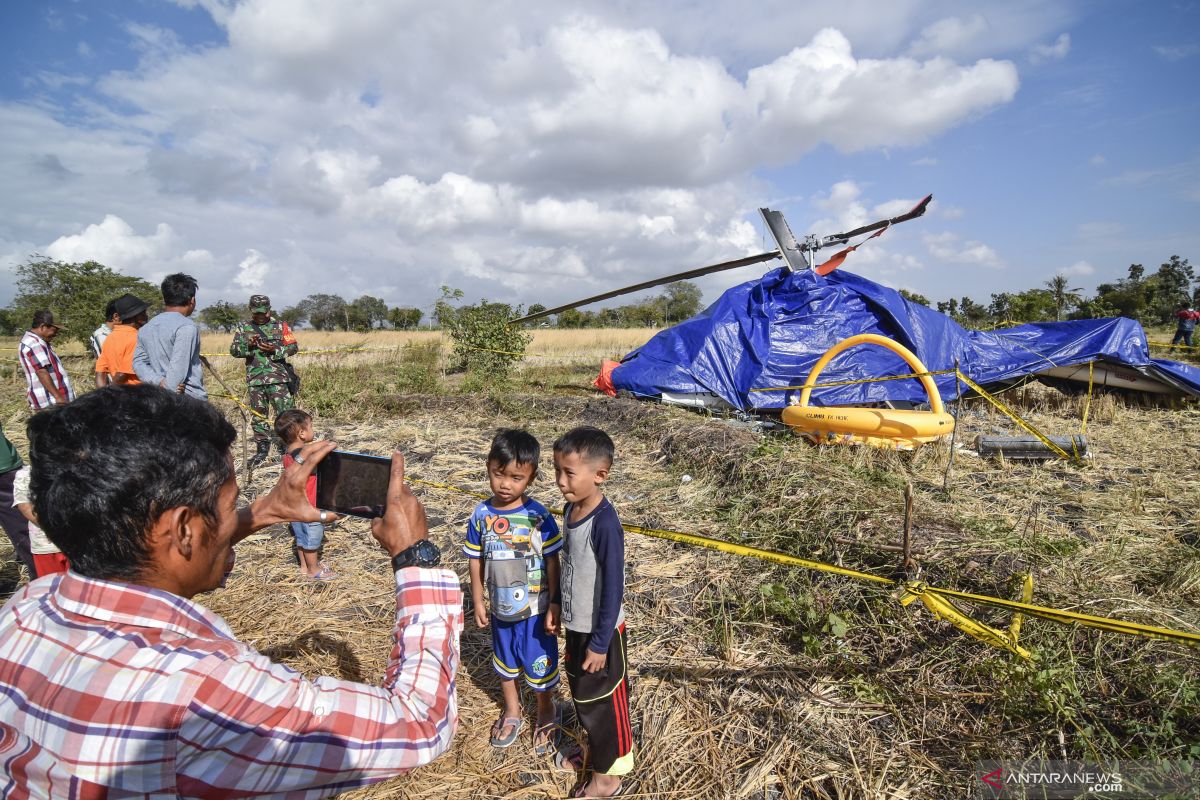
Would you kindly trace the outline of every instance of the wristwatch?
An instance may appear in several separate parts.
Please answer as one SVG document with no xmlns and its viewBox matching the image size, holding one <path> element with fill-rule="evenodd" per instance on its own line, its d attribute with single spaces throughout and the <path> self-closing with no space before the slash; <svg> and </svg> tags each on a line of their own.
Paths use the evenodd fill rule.
<svg viewBox="0 0 1200 800">
<path fill-rule="evenodd" d="M 441 560 L 441 550 L 427 539 L 423 539 L 392 557 L 391 562 L 393 570 L 397 571 L 403 568 L 412 566 L 423 567 L 434 567 L 439 565 Z"/>
</svg>

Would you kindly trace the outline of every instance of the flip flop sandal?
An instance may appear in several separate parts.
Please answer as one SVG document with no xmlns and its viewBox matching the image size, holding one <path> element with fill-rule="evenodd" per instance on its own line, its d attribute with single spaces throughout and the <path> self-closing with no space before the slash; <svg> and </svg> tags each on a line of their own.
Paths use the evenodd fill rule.
<svg viewBox="0 0 1200 800">
<path fill-rule="evenodd" d="M 574 798 L 578 798 L 587 797 L 584 792 L 591 782 L 590 778 L 589 780 L 574 790 L 570 796 Z M 605 796 L 609 798 L 616 798 L 622 796 L 628 784 L 622 780 L 612 794 Z"/>
<path fill-rule="evenodd" d="M 337 573 L 322 564 L 319 572 L 313 575 L 306 575 L 307 580 L 322 582 L 333 580 L 338 577 Z"/>
<path fill-rule="evenodd" d="M 563 711 L 560 705 L 554 704 L 555 713 L 553 720 L 547 723 L 539 725 L 535 728 L 533 736 L 534 746 L 534 752 L 536 756 L 544 756 L 556 751 L 559 737 L 558 733 L 563 727 Z"/>
<path fill-rule="evenodd" d="M 554 761 L 556 769 L 563 772 L 580 772 L 585 766 L 583 753 L 579 748 L 574 748 L 566 751 L 558 750 L 555 755 Z"/>
<path fill-rule="evenodd" d="M 512 717 L 501 717 L 493 726 L 490 742 L 491 746 L 498 748 L 506 748 L 511 746 L 517 741 L 520 731 L 523 726 L 523 719 Z M 506 736 L 501 736 L 505 728 L 511 728 L 510 733 Z"/>
</svg>

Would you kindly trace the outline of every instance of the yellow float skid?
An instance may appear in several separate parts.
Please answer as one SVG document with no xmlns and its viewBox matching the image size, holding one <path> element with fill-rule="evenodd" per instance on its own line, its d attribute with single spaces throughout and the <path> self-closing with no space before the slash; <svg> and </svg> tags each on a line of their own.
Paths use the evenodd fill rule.
<svg viewBox="0 0 1200 800">
<path fill-rule="evenodd" d="M 788 406 L 782 413 L 783 421 L 801 435 L 817 444 L 865 444 L 871 446 L 909 450 L 949 434 L 954 430 L 954 418 L 945 412 L 940 393 L 923 363 L 907 348 L 885 337 L 874 334 L 860 334 L 846 339 L 829 349 L 814 366 L 803 385 L 798 405 Z M 861 344 L 873 344 L 884 347 L 902 358 L 919 378 L 929 398 L 931 411 L 920 411 L 849 407 L 813 407 L 808 405 L 811 391 L 822 371 L 841 352 Z"/>
</svg>

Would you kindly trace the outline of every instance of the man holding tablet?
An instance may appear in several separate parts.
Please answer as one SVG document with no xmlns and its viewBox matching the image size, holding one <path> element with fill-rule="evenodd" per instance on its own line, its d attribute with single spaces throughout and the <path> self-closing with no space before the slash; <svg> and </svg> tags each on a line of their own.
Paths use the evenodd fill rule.
<svg viewBox="0 0 1200 800">
<path fill-rule="evenodd" d="M 394 645 L 382 687 L 323 677 L 311 681 L 240 642 L 223 620 L 191 599 L 218 586 L 233 561 L 233 544 L 255 531 L 280 522 L 329 520 L 336 515 L 317 511 L 305 497 L 305 481 L 335 443 L 314 442 L 304 446 L 270 493 L 241 508 L 230 449 L 236 433 L 217 410 L 202 401 L 150 385 L 105 388 L 31 418 L 28 428 L 37 519 L 71 562 L 71 571 L 24 586 L 0 611 L 0 796 L 44 796 L 69 791 L 75 796 L 245 796 L 263 794 L 322 798 L 397 775 L 433 760 L 450 745 L 458 720 L 455 683 L 462 618 L 462 594 L 454 572 L 438 568 L 422 505 L 405 486 L 403 456 L 393 455 L 385 515 L 372 521 L 372 533 L 389 554 L 397 588 Z"/>
</svg>

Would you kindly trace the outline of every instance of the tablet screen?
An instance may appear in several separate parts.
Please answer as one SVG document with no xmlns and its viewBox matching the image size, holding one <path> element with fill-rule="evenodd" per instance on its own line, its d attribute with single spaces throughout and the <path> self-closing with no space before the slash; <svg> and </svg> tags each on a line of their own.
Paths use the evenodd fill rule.
<svg viewBox="0 0 1200 800">
<path fill-rule="evenodd" d="M 350 515 L 368 519 L 383 516 L 390 477 L 391 458 L 334 450 L 327 454 L 317 466 L 316 505 L 319 509 L 329 510 L 342 515 Z"/>
</svg>

